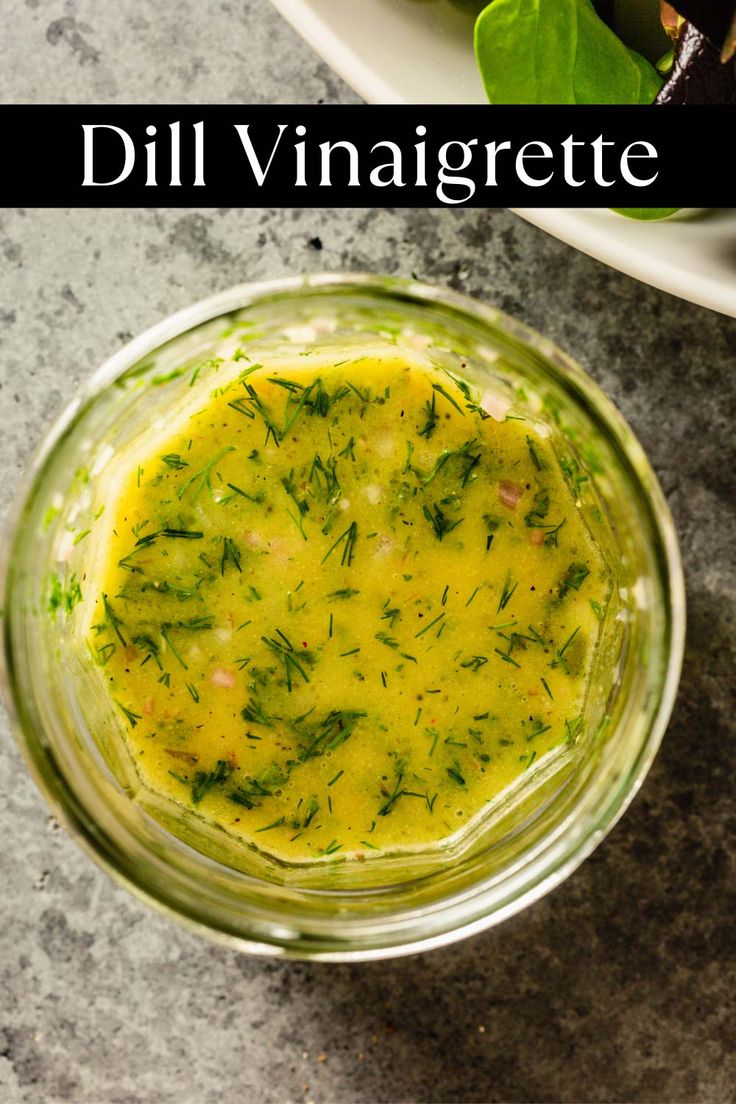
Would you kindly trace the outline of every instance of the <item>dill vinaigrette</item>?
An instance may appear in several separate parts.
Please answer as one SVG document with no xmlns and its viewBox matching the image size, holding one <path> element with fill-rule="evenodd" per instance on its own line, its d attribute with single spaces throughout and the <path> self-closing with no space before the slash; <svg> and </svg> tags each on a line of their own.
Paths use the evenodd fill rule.
<svg viewBox="0 0 736 1104">
<path fill-rule="evenodd" d="M 221 367 L 227 381 L 122 458 L 107 494 L 97 551 L 87 576 L 89 641 L 143 785 L 283 862 L 299 863 L 428 847 L 452 836 L 551 751 L 579 735 L 601 617 L 611 591 L 611 575 L 576 503 L 582 472 L 557 450 L 547 426 L 515 415 L 490 394 L 478 395 L 464 382 L 389 347 L 345 360 L 258 365 L 236 359 Z"/>
</svg>

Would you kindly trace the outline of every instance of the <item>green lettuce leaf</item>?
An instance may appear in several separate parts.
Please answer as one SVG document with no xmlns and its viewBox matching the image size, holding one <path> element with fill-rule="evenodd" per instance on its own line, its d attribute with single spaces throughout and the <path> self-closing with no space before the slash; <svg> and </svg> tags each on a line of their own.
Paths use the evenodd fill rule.
<svg viewBox="0 0 736 1104">
<path fill-rule="evenodd" d="M 477 61 L 489 100 L 495 104 L 651 104 L 662 85 L 662 77 L 642 56 L 627 47 L 596 13 L 591 0 L 493 0 L 478 16 L 475 27 L 475 48 Z"/>
<path fill-rule="evenodd" d="M 645 221 L 651 221 L 665 219 L 678 212 L 681 208 L 610 208 L 614 212 L 629 218 Z"/>
</svg>

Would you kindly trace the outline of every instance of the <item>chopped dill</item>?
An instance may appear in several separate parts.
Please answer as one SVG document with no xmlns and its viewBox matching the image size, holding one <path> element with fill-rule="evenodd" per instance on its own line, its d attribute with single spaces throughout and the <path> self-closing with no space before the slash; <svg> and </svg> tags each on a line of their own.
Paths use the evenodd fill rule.
<svg viewBox="0 0 736 1104">
<path fill-rule="evenodd" d="M 306 514 L 309 510 L 309 505 L 306 499 L 298 496 L 296 485 L 294 481 L 294 469 L 292 468 L 288 476 L 282 477 L 281 483 L 288 496 L 290 497 L 300 514 Z"/>
<path fill-rule="evenodd" d="M 526 740 L 529 742 L 550 730 L 552 725 L 548 724 L 544 724 L 541 720 L 536 720 L 531 732 L 526 735 Z"/>
<path fill-rule="evenodd" d="M 263 636 L 260 640 L 284 663 L 284 672 L 288 691 L 291 692 L 293 688 L 292 677 L 293 673 L 299 674 L 305 683 L 309 683 L 310 679 L 301 662 L 297 659 L 293 646 L 280 630 L 276 629 L 276 635 L 281 636 L 281 641 Z M 300 653 L 303 658 L 308 658 L 307 653 Z"/>
<path fill-rule="evenodd" d="M 251 698 L 249 704 L 241 710 L 241 715 L 245 721 L 259 724 L 265 727 L 274 728 L 273 721 L 276 719 L 267 715 L 263 707 L 257 699 Z"/>
<path fill-rule="evenodd" d="M 434 383 L 432 386 L 434 392 L 441 394 L 463 417 L 465 413 L 457 402 L 448 392 L 443 385 Z"/>
<path fill-rule="evenodd" d="M 235 541 L 229 537 L 223 537 L 223 547 L 220 566 L 221 573 L 224 577 L 226 565 L 229 563 L 235 568 L 238 573 L 242 573 L 241 560 L 241 553 Z"/>
<path fill-rule="evenodd" d="M 468 660 L 460 664 L 461 667 L 465 669 L 469 669 L 476 672 L 488 662 L 488 657 L 481 655 L 474 655 Z"/>
<path fill-rule="evenodd" d="M 132 637 L 131 643 L 147 653 L 140 666 L 142 666 L 153 659 L 157 667 L 161 670 L 162 666 L 159 655 L 160 651 L 158 644 L 147 634 L 139 634 Z"/>
<path fill-rule="evenodd" d="M 474 453 L 470 451 L 478 444 L 476 438 L 467 441 L 457 449 L 443 449 L 429 473 L 421 477 L 422 486 L 426 486 L 435 479 L 451 460 L 460 459 L 461 479 L 461 487 L 466 487 L 471 475 L 480 462 L 481 458 L 481 452 Z"/>
<path fill-rule="evenodd" d="M 565 673 L 569 675 L 570 671 L 566 656 L 568 649 L 581 629 L 579 625 L 570 635 L 562 647 L 557 651 L 555 656 L 550 665 L 553 669 L 561 667 Z"/>
<path fill-rule="evenodd" d="M 436 617 L 415 634 L 415 639 L 419 638 L 431 629 L 435 625 L 443 619 L 444 619 L 447 614 L 443 611 Z"/>
<path fill-rule="evenodd" d="M 168 467 L 174 470 L 182 470 L 183 468 L 188 466 L 188 462 L 182 459 L 182 458 L 179 454 L 172 453 L 161 456 L 162 462 Z"/>
<path fill-rule="evenodd" d="M 543 523 L 549 512 L 550 504 L 549 494 L 542 489 L 535 494 L 532 506 L 528 513 L 525 516 L 524 520 L 527 527 L 538 528 L 543 527 Z"/>
<path fill-rule="evenodd" d="M 559 460 L 560 467 L 567 479 L 573 494 L 577 498 L 583 485 L 588 481 L 588 476 L 583 473 L 576 459 L 572 457 L 566 457 Z"/>
<path fill-rule="evenodd" d="M 355 461 L 354 446 L 355 448 L 355 439 L 351 436 L 345 446 L 338 453 L 338 457 L 343 457 L 348 458 L 352 461 Z"/>
<path fill-rule="evenodd" d="M 299 755 L 300 761 L 304 762 L 319 755 L 334 750 L 345 742 L 352 734 L 358 722 L 367 715 L 364 711 L 346 710 L 331 710 L 322 721 L 316 723 L 308 734 L 309 741 L 302 749 Z"/>
<path fill-rule="evenodd" d="M 462 518 L 452 521 L 447 516 L 438 504 L 434 502 L 433 506 L 434 512 L 425 504 L 423 507 L 423 514 L 432 527 L 436 537 L 441 541 L 445 535 L 453 531 L 464 519 Z"/>
<path fill-rule="evenodd" d="M 205 486 L 211 493 L 212 489 L 212 471 L 215 465 L 229 452 L 235 451 L 234 446 L 225 446 L 216 453 L 201 469 L 190 476 L 179 488 L 177 494 L 180 502 L 191 488 L 191 501 L 195 503 Z"/>
<path fill-rule="evenodd" d="M 559 595 L 560 599 L 564 598 L 570 590 L 578 591 L 589 575 L 590 571 L 584 564 L 573 562 L 568 567 L 559 585 Z"/>
<path fill-rule="evenodd" d="M 255 830 L 255 832 L 260 833 L 264 832 L 269 831 L 284 824 L 285 822 L 285 817 L 283 816 L 269 824 L 265 826 Z"/>
<path fill-rule="evenodd" d="M 527 435 L 526 440 L 527 445 L 532 462 L 537 471 L 541 471 L 546 469 L 546 464 L 540 457 L 533 441 L 531 437 Z"/>
<path fill-rule="evenodd" d="M 204 796 L 214 788 L 222 785 L 228 780 L 233 771 L 232 765 L 225 760 L 219 759 L 212 771 L 197 771 L 192 785 L 192 802 L 196 805 L 200 803 Z"/>
<path fill-rule="evenodd" d="M 161 536 L 172 539 L 192 539 L 190 540 L 202 539 L 204 535 L 202 531 L 182 529 L 166 528 L 161 530 L 159 534 L 155 534 L 152 536 Z"/>
<path fill-rule="evenodd" d="M 351 566 L 353 559 L 355 546 L 357 539 L 357 522 L 353 521 L 329 548 L 321 562 L 324 563 L 341 543 L 344 542 L 341 559 L 341 566 Z"/>
<path fill-rule="evenodd" d="M 308 828 L 314 818 L 320 810 L 319 802 L 316 796 L 312 796 L 309 801 L 303 824 L 303 828 Z"/>
<path fill-rule="evenodd" d="M 120 702 L 116 700 L 116 704 L 127 720 L 131 728 L 135 728 L 138 721 L 142 719 L 142 715 L 137 714 L 125 706 Z"/>
<path fill-rule="evenodd" d="M 238 413 L 244 415 L 253 421 L 255 418 L 255 413 L 247 404 L 247 398 L 240 398 L 236 400 L 228 402 L 227 405 Z"/>
<path fill-rule="evenodd" d="M 301 392 L 305 389 L 303 385 L 295 381 L 273 377 L 268 377 L 268 382 L 281 387 L 291 392 L 292 394 Z"/>
<path fill-rule="evenodd" d="M 68 617 L 82 599 L 82 593 L 80 584 L 75 572 L 72 572 L 65 581 L 58 574 L 50 574 L 49 581 L 48 608 L 50 613 L 55 613 L 62 608 Z M 106 607 L 106 619 L 112 624 Z"/>
<path fill-rule="evenodd" d="M 564 526 L 567 519 L 563 519 L 557 526 L 548 528 L 545 535 L 544 544 L 547 546 L 551 546 L 558 547 L 558 535 L 560 531 Z"/>
<path fill-rule="evenodd" d="M 477 594 L 480 589 L 480 585 L 475 587 L 475 588 L 466 602 L 465 605 L 466 608 L 470 606 Z"/>
<path fill-rule="evenodd" d="M 384 817 L 390 814 L 398 800 L 404 797 L 411 797 L 425 799 L 424 794 L 409 790 L 403 788 L 403 783 L 404 773 L 401 769 L 397 774 L 393 790 L 387 795 L 385 800 L 378 809 L 378 815 Z"/>
<path fill-rule="evenodd" d="M 429 439 L 436 427 L 438 421 L 438 417 L 436 413 L 436 394 L 433 389 L 431 400 L 424 403 L 425 407 L 426 417 L 424 425 L 418 432 L 419 436 Z"/>
<path fill-rule="evenodd" d="M 236 495 L 255 503 L 262 501 L 261 497 L 250 495 L 235 484 L 229 482 L 225 485 Z"/>
<path fill-rule="evenodd" d="M 115 613 L 106 594 L 102 594 L 102 599 L 105 618 L 113 630 L 119 641 L 123 647 L 127 646 L 127 642 L 122 633 L 120 626 L 124 624 L 123 620 Z"/>
<path fill-rule="evenodd" d="M 504 585 L 497 609 L 497 613 L 503 611 L 507 606 L 518 586 L 518 581 L 514 582 L 513 586 L 510 585 L 511 581 L 511 576 L 509 575 L 505 581 Z"/>
</svg>

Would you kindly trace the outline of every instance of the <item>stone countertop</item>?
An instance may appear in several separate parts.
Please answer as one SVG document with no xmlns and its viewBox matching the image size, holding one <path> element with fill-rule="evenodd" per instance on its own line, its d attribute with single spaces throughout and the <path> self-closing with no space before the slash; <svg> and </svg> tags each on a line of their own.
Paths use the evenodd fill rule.
<svg viewBox="0 0 736 1104">
<path fill-rule="evenodd" d="M 312 52 L 266 0 L 178 0 L 174 3 L 158 0 L 3 0 L 3 25 L 0 40 L 0 103 L 277 103 L 357 103 L 361 100 Z"/>
<path fill-rule="evenodd" d="M 569 349 L 612 396 L 641 439 L 664 486 L 681 538 L 689 589 L 689 635 L 683 680 L 672 723 L 650 776 L 629 811 L 596 853 L 559 889 L 505 925 L 448 949 L 407 959 L 356 966 L 311 965 L 250 958 L 209 945 L 160 918 L 116 886 L 59 830 L 31 782 L 4 725 L 0 747 L 0 831 L 7 842 L 0 863 L 0 1101 L 4 1104 L 273 1104 L 280 1102 L 507 1101 L 729 1103 L 736 1100 L 736 909 L 734 847 L 736 449 L 736 323 L 648 288 L 564 246 L 505 211 L 156 210 L 0 212 L 0 446 L 3 506 L 44 429 L 81 380 L 126 339 L 180 306 L 241 280 L 313 270 L 366 269 L 426 278 L 493 301 Z M 188 0 L 168 9 L 154 0 L 11 0 L 0 68 L 3 100 L 353 100 L 263 2 L 219 3 Z M 228 53 L 225 28 L 235 18 L 252 36 L 244 73 L 215 59 Z M 253 43 L 268 41 L 272 56 L 286 50 L 293 63 L 275 84 Z M 31 46 L 44 63 L 25 67 L 16 52 Z"/>
</svg>

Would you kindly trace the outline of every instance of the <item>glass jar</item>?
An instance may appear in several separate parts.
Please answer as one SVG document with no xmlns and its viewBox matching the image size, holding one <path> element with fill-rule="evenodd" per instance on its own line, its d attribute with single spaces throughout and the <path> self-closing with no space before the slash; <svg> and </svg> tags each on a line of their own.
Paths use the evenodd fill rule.
<svg viewBox="0 0 736 1104">
<path fill-rule="evenodd" d="M 684 585 L 675 532 L 658 483 L 639 444 L 615 408 L 578 366 L 546 340 L 491 307 L 415 281 L 352 274 L 312 276 L 240 286 L 185 309 L 135 339 L 98 370 L 59 419 L 35 457 L 16 504 L 3 548 L 5 694 L 21 749 L 57 817 L 102 866 L 135 893 L 191 927 L 245 951 L 334 960 L 389 957 L 445 944 L 498 923 L 540 897 L 575 869 L 611 828 L 642 783 L 664 732 L 673 705 L 682 659 L 685 617 Z M 84 535 L 94 523 L 92 491 L 124 446 L 147 425 L 162 425 L 208 357 L 232 341 L 247 344 L 253 358 L 276 351 L 349 349 L 387 341 L 416 350 L 475 385 L 507 392 L 510 402 L 548 425 L 573 460 L 579 505 L 614 567 L 616 590 L 602 627 L 588 698 L 585 729 L 542 771 L 512 790 L 440 861 L 336 863 L 314 876 L 277 869 L 194 816 L 142 792 L 88 655 L 73 633 L 74 607 L 85 582 Z"/>
</svg>

